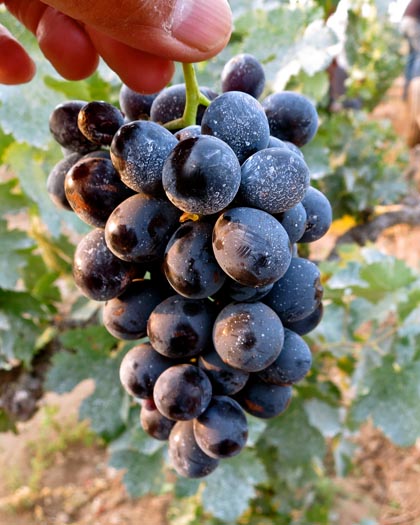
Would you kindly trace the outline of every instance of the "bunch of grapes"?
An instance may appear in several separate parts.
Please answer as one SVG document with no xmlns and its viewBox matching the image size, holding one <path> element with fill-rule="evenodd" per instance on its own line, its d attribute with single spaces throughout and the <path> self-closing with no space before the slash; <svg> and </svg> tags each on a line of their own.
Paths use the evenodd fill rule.
<svg viewBox="0 0 420 525">
<path fill-rule="evenodd" d="M 310 173 L 300 148 L 313 138 L 318 126 L 317 112 L 307 97 L 290 91 L 277 92 L 259 101 L 265 87 L 264 69 L 252 55 L 242 54 L 231 59 L 223 69 L 221 95 L 206 87 L 200 87 L 195 122 L 185 127 L 182 119 L 188 99 L 187 84 L 172 85 L 153 95 L 141 95 L 124 86 L 120 89 L 120 109 L 104 101 L 69 101 L 58 106 L 50 117 L 50 130 L 66 154 L 48 176 L 47 189 L 55 204 L 72 211 L 93 228 L 76 247 L 73 268 L 74 281 L 86 297 L 103 303 L 103 322 L 107 330 L 119 340 L 141 340 L 125 354 L 120 367 L 120 381 L 127 392 L 141 404 L 140 421 L 144 431 L 159 440 L 168 440 L 170 462 L 180 475 L 193 478 L 207 476 L 224 459 L 237 455 L 246 444 L 248 432 L 246 412 L 258 418 L 271 418 L 285 412 L 291 399 L 293 385 L 305 377 L 312 364 L 311 352 L 303 337 L 320 322 L 322 315 L 322 288 L 317 265 L 298 254 L 297 245 L 321 239 L 331 224 L 331 207 L 325 196 L 310 185 Z"/>
</svg>

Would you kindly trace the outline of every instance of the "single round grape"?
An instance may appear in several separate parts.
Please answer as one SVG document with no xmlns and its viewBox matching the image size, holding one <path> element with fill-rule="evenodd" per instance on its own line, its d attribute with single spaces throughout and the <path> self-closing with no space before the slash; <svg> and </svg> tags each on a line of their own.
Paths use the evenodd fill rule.
<svg viewBox="0 0 420 525">
<path fill-rule="evenodd" d="M 324 303 L 320 302 L 317 308 L 311 313 L 307 316 L 299 320 L 290 322 L 284 321 L 284 327 L 289 329 L 302 336 L 307 334 L 314 330 L 322 320 L 323 312 L 323 304 Z"/>
<path fill-rule="evenodd" d="M 169 436 L 169 444 L 168 449 L 170 461 L 172 466 L 178 474 L 184 477 L 195 479 L 196 478 L 202 478 L 208 475 L 216 469 L 220 460 L 211 457 L 204 453 L 198 445 L 194 436 L 193 425 L 193 421 L 177 421 Z"/>
<path fill-rule="evenodd" d="M 258 99 L 264 90 L 265 84 L 265 73 L 262 64 L 252 55 L 243 53 L 232 57 L 225 65 L 222 71 L 221 77 L 222 89 L 223 92 L 230 91 L 239 91 L 247 93 L 257 99 Z"/>
<path fill-rule="evenodd" d="M 308 98 L 301 94 L 289 91 L 284 91 L 271 94 L 261 102 L 268 119 L 271 134 L 280 139 L 285 141 L 289 141 L 300 147 L 309 142 L 315 136 L 318 126 L 318 117 L 316 109 L 312 102 Z"/>
<path fill-rule="evenodd" d="M 105 227 L 105 236 L 108 247 L 116 256 L 123 260 L 141 263 L 162 259 L 168 240 L 178 226 L 178 222 L 181 212 L 168 201 L 143 194 L 137 194 L 130 197 L 117 206 L 107 220 Z"/>
<path fill-rule="evenodd" d="M 224 362 L 233 367 L 246 372 L 258 372 L 269 366 L 278 356 L 282 348 L 284 339 L 284 332 L 282 324 L 278 316 L 271 308 L 260 302 L 253 303 L 232 303 L 221 310 L 216 319 L 213 329 L 213 343 L 216 351 Z"/>
<path fill-rule="evenodd" d="M 85 156 L 75 163 L 67 173 L 64 184 L 65 192 L 67 198 L 70 205 L 79 218 L 89 225 L 96 227 L 104 228 L 108 218 L 117 205 L 132 195 L 133 191 L 126 186 L 121 180 L 110 159 L 106 158 L 90 157 Z"/>
<path fill-rule="evenodd" d="M 214 318 L 213 310 L 209 301 L 188 299 L 177 294 L 167 298 L 157 305 L 150 314 L 147 326 L 147 334 L 154 348 L 163 355 L 174 358 L 181 358 L 190 357 L 198 354 L 206 348 L 211 337 Z"/>
<path fill-rule="evenodd" d="M 257 375 L 266 382 L 278 385 L 292 385 L 300 381 L 306 376 L 310 369 L 312 364 L 312 356 L 311 351 L 308 345 L 300 335 L 288 329 L 284 329 L 284 343 L 281 352 L 275 361 L 268 367 Z"/>
<path fill-rule="evenodd" d="M 180 420 L 184 421 L 193 419 L 199 416 L 206 409 L 210 402 L 212 395 L 212 389 L 211 384 L 204 371 L 196 366 L 189 364 L 178 364 L 167 369 L 160 375 L 155 384 L 153 395 L 154 402 L 159 411 L 166 417 L 173 420 Z"/>
<path fill-rule="evenodd" d="M 174 365 L 173 361 L 161 355 L 155 351 L 149 343 L 144 343 L 131 348 L 125 355 L 120 365 L 119 376 L 121 384 L 128 394 L 136 398 L 145 399 L 152 397 L 155 384 L 159 376 L 170 367 Z"/>
<path fill-rule="evenodd" d="M 267 383 L 258 378 L 253 376 L 241 391 L 236 394 L 234 398 L 246 412 L 258 418 L 267 419 L 275 417 L 283 413 L 288 407 L 290 403 L 292 395 L 292 386 L 281 386 Z"/>
<path fill-rule="evenodd" d="M 68 200 L 65 193 L 64 182 L 67 173 L 70 169 L 82 156 L 78 153 L 74 152 L 57 162 L 50 172 L 48 176 L 46 185 L 48 193 L 53 203 L 59 208 L 70 211 L 74 211 Z"/>
<path fill-rule="evenodd" d="M 204 113 L 201 124 L 203 134 L 212 135 L 220 139 L 229 145 L 235 153 L 238 159 L 241 164 L 250 156 L 259 150 L 266 148 L 269 140 L 270 132 L 268 121 L 263 108 L 259 102 L 249 94 L 238 91 L 230 91 L 220 95 L 209 105 Z"/>
<path fill-rule="evenodd" d="M 124 117 L 120 110 L 108 102 L 100 101 L 91 101 L 81 108 L 78 114 L 78 126 L 83 135 L 92 142 L 99 145 L 108 146 L 111 144 L 113 137 L 118 130 L 124 123 Z"/>
<path fill-rule="evenodd" d="M 243 205 L 258 208 L 273 214 L 283 212 L 291 208 L 300 202 L 309 186 L 310 180 L 309 170 L 303 158 L 295 154 L 288 148 L 267 148 L 257 152 L 246 160 L 241 167 L 241 183 L 238 194 L 238 198 Z"/>
<path fill-rule="evenodd" d="M 153 310 L 165 297 L 158 288 L 156 288 L 151 280 L 136 280 L 131 283 L 121 295 L 106 302 L 103 309 L 103 322 L 106 329 L 115 337 L 124 340 L 132 340 L 139 339 L 146 336 L 147 332 L 147 323 L 150 315 Z"/>
<path fill-rule="evenodd" d="M 274 215 L 279 221 L 285 229 L 289 237 L 290 242 L 293 244 L 297 242 L 302 236 L 305 231 L 307 222 L 307 216 L 306 211 L 302 203 L 300 202 L 293 207 L 289 209 L 282 213 Z"/>
<path fill-rule="evenodd" d="M 166 276 L 170 284 L 178 294 L 195 299 L 203 299 L 212 295 L 220 289 L 225 281 L 226 276 L 215 259 L 212 247 L 212 224 L 200 221 L 186 221 L 174 233 L 168 243 L 165 252 L 163 267 Z"/>
<path fill-rule="evenodd" d="M 163 187 L 169 200 L 177 207 L 185 212 L 207 215 L 219 212 L 231 203 L 235 196 L 239 187 L 241 175 L 239 162 L 231 148 L 221 140 L 215 137 L 201 135 L 197 137 L 184 140 L 178 143 L 169 155 L 164 164 L 162 176 Z"/>
<path fill-rule="evenodd" d="M 138 120 L 148 120 L 150 116 L 150 109 L 153 101 L 156 97 L 158 93 L 152 94 L 145 94 L 139 93 L 131 89 L 127 85 L 123 84 L 120 90 L 119 97 L 119 103 L 123 113 L 129 121 Z"/>
<path fill-rule="evenodd" d="M 105 241 L 104 231 L 98 228 L 93 230 L 84 236 L 76 247 L 73 264 L 73 276 L 75 283 L 84 295 L 91 299 L 98 301 L 107 301 L 123 293 L 130 283 L 135 271 L 134 266 L 116 257 L 108 248 Z"/>
<path fill-rule="evenodd" d="M 81 108 L 85 106 L 88 102 L 79 100 L 72 100 L 61 104 L 55 107 L 50 116 L 49 123 L 49 129 L 55 141 L 67 150 L 83 154 L 95 150 L 98 146 L 85 137 L 78 128 L 78 114 Z"/>
<path fill-rule="evenodd" d="M 332 209 L 328 198 L 320 191 L 313 187 L 309 187 L 302 201 L 302 204 L 305 209 L 307 217 L 305 230 L 298 242 L 304 243 L 313 242 L 320 239 L 325 235 L 332 223 Z"/>
<path fill-rule="evenodd" d="M 241 390 L 246 383 L 249 377 L 249 373 L 232 367 L 223 361 L 217 352 L 212 348 L 200 354 L 198 361 L 199 366 L 205 371 L 212 384 L 213 393 L 220 395 L 231 395 Z"/>
<path fill-rule="evenodd" d="M 122 125 L 113 138 L 110 150 L 112 162 L 119 173 L 122 181 L 129 187 L 137 192 L 143 192 L 158 196 L 163 195 L 162 180 L 162 171 L 164 162 L 174 147 L 178 142 L 171 132 L 154 122 L 138 120 Z"/>
<path fill-rule="evenodd" d="M 228 458 L 237 455 L 244 447 L 246 443 L 248 435 L 248 426 L 246 417 L 240 405 L 233 399 L 227 396 L 214 396 L 205 411 L 193 421 L 194 436 L 200 448 L 209 456 L 215 458 Z"/>
<path fill-rule="evenodd" d="M 140 422 L 141 426 L 146 433 L 155 439 L 163 441 L 168 440 L 170 433 L 176 422 L 167 418 L 161 414 L 156 407 L 152 399 L 142 403 L 140 414 Z"/>
<path fill-rule="evenodd" d="M 217 219 L 213 232 L 213 249 L 217 261 L 225 273 L 238 282 L 246 286 L 260 287 L 276 282 L 286 271 L 291 261 L 291 248 L 289 238 L 283 226 L 272 216 L 265 211 L 246 207 L 240 207 L 227 210 Z"/>
<path fill-rule="evenodd" d="M 284 276 L 275 283 L 271 291 L 267 296 L 263 298 L 263 302 L 270 306 L 278 315 L 282 321 L 288 323 L 300 320 L 309 315 L 317 308 L 322 299 L 323 292 L 323 288 L 320 281 L 320 272 L 316 264 L 306 259 L 299 257 L 293 257 L 289 267 Z"/>
</svg>

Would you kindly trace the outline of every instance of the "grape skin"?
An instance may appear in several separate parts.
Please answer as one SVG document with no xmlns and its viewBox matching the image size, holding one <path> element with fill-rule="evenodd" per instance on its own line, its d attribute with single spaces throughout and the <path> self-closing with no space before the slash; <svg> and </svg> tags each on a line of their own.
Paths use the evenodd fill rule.
<svg viewBox="0 0 420 525">
<path fill-rule="evenodd" d="M 241 91 L 247 93 L 257 99 L 259 98 L 263 91 L 265 86 L 265 72 L 260 62 L 254 56 L 244 53 L 233 57 L 225 64 L 221 74 L 222 91 Z"/>
<path fill-rule="evenodd" d="M 176 422 L 167 418 L 160 413 L 154 404 L 153 399 L 151 399 L 143 403 L 140 412 L 140 422 L 141 426 L 145 432 L 155 439 L 162 441 L 168 440 L 170 433 Z"/>
<path fill-rule="evenodd" d="M 55 206 L 68 211 L 73 211 L 73 209 L 68 201 L 65 193 L 64 182 L 67 173 L 74 164 L 83 156 L 75 151 L 57 162 L 50 172 L 48 176 L 46 185 L 48 194 Z"/>
<path fill-rule="evenodd" d="M 124 123 L 124 117 L 120 110 L 111 104 L 101 101 L 93 101 L 88 103 L 79 110 L 77 122 L 79 129 L 87 139 L 96 144 L 106 146 L 110 145 L 114 135 Z"/>
<path fill-rule="evenodd" d="M 292 386 L 281 386 L 267 383 L 258 378 L 253 376 L 239 393 L 233 397 L 245 411 L 257 418 L 268 419 L 275 417 L 283 413 L 288 407 L 290 403 L 292 395 Z"/>
<path fill-rule="evenodd" d="M 276 214 L 274 215 L 279 221 L 285 229 L 288 234 L 289 239 L 292 244 L 297 243 L 304 233 L 307 226 L 307 213 L 301 201 L 293 207 L 280 214 Z"/>
<path fill-rule="evenodd" d="M 320 302 L 317 308 L 311 313 L 300 320 L 291 322 L 283 321 L 284 328 L 287 328 L 302 336 L 307 334 L 316 328 L 322 319 L 323 313 L 323 304 L 324 303 Z"/>
<path fill-rule="evenodd" d="M 302 201 L 302 205 L 305 209 L 307 217 L 305 230 L 298 242 L 303 243 L 313 242 L 320 239 L 325 235 L 332 223 L 332 208 L 326 196 L 314 187 L 309 187 Z"/>
<path fill-rule="evenodd" d="M 127 85 L 123 84 L 120 90 L 119 97 L 119 102 L 122 112 L 129 121 L 138 120 L 148 120 L 150 116 L 150 109 L 153 101 L 159 93 L 151 94 L 145 94 L 139 93 L 131 89 Z"/>
<path fill-rule="evenodd" d="M 244 371 L 239 370 L 232 367 L 223 361 L 217 352 L 212 348 L 203 353 L 199 356 L 198 363 L 201 368 L 205 371 L 212 384 L 214 394 L 223 395 L 231 395 L 236 393 L 244 387 L 249 377 L 249 373 Z"/>
</svg>

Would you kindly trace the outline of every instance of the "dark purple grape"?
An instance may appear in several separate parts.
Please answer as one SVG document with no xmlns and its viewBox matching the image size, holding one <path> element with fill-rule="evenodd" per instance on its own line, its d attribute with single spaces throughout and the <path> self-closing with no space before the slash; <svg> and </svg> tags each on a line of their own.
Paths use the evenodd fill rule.
<svg viewBox="0 0 420 525">
<path fill-rule="evenodd" d="M 157 408 L 166 417 L 173 420 L 180 420 L 184 421 L 193 419 L 202 414 L 209 404 L 212 396 L 212 389 L 211 384 L 204 371 L 196 366 L 189 364 L 179 364 L 166 369 L 159 377 L 156 382 L 154 389 L 153 398 Z"/>
<path fill-rule="evenodd" d="M 152 94 L 145 94 L 139 93 L 131 89 L 127 85 L 123 84 L 120 90 L 119 97 L 119 103 L 122 111 L 128 120 L 148 120 L 150 116 L 150 109 L 153 101 L 156 97 L 158 93 Z"/>
<path fill-rule="evenodd" d="M 221 215 L 214 226 L 213 235 L 213 247 L 216 259 L 221 268 L 233 279 L 246 286 L 260 287 L 276 282 L 286 271 L 291 261 L 291 248 L 289 238 L 283 226 L 272 216 L 264 211 L 246 207 L 240 207 L 228 210 Z"/>
<path fill-rule="evenodd" d="M 144 343 L 131 348 L 125 355 L 120 365 L 119 374 L 120 381 L 123 387 L 129 395 L 142 399 L 147 399 L 152 397 L 155 384 L 159 376 L 170 367 L 174 365 L 173 361 L 161 355 L 155 351 L 149 343 Z"/>
<path fill-rule="evenodd" d="M 275 361 L 279 354 L 283 345 L 284 337 L 284 332 L 282 324 L 278 316 L 271 308 L 260 302 L 253 303 L 232 303 L 221 310 L 216 319 L 213 330 L 213 343 L 216 351 L 224 362 L 235 368 L 247 372 L 259 372 Z"/>
<path fill-rule="evenodd" d="M 307 217 L 305 230 L 298 242 L 305 243 L 313 242 L 319 239 L 325 235 L 332 223 L 332 209 L 329 201 L 325 195 L 314 187 L 309 187 L 302 201 L 302 204 L 305 209 Z"/>
<path fill-rule="evenodd" d="M 184 358 L 197 355 L 207 347 L 211 338 L 213 322 L 215 317 L 210 301 L 188 299 L 178 295 L 174 295 L 164 300 L 154 308 L 149 317 L 147 328 L 147 334 L 154 348 L 163 355 L 174 358 Z"/>
<path fill-rule="evenodd" d="M 240 405 L 233 399 L 227 396 L 214 396 L 205 411 L 193 421 L 194 436 L 199 447 L 209 456 L 215 458 L 228 458 L 237 455 L 244 447 L 246 443 L 248 435 L 248 426 L 246 417 Z"/>
<path fill-rule="evenodd" d="M 239 370 L 232 367 L 223 361 L 217 352 L 212 348 L 199 356 L 198 363 L 201 368 L 205 371 L 212 384 L 214 394 L 223 395 L 231 395 L 241 390 L 246 383 L 249 377 L 249 373 L 244 371 Z"/>
<path fill-rule="evenodd" d="M 67 199 L 72 208 L 80 219 L 91 226 L 104 228 L 108 218 L 117 205 L 132 195 L 133 191 L 126 186 L 121 180 L 110 159 L 97 157 L 87 157 L 85 156 L 75 163 L 67 173 L 64 186 Z"/>
<path fill-rule="evenodd" d="M 204 113 L 201 125 L 203 134 L 212 135 L 227 143 L 233 150 L 237 156 L 240 163 L 242 163 L 250 156 L 254 153 L 262 149 L 266 148 L 269 140 L 270 132 L 268 121 L 263 108 L 259 102 L 252 96 L 239 91 L 229 91 L 219 96 L 209 105 Z"/>
<path fill-rule="evenodd" d="M 258 99 L 265 87 L 265 73 L 262 64 L 253 56 L 249 54 L 240 54 L 231 58 L 225 65 L 222 71 L 221 77 L 222 89 L 223 92 L 232 91 L 239 91 L 244 92 Z"/>
<path fill-rule="evenodd" d="M 286 231 L 292 244 L 296 243 L 302 236 L 306 228 L 306 224 L 307 216 L 305 209 L 302 203 L 300 202 L 293 207 L 280 214 L 274 215 L 279 221 L 282 225 Z"/>
<path fill-rule="evenodd" d="M 178 143 L 169 155 L 164 164 L 162 176 L 163 187 L 169 200 L 180 209 L 186 212 L 207 215 L 219 212 L 231 203 L 235 196 L 239 187 L 241 176 L 241 172 L 239 162 L 231 148 L 221 140 L 215 137 L 201 135 L 195 138 L 186 139 Z"/>
<path fill-rule="evenodd" d="M 168 240 L 178 226 L 178 222 L 181 212 L 166 200 L 152 197 L 145 194 L 136 194 L 127 199 L 114 209 L 107 222 L 105 228 L 106 241 L 109 248 L 116 256 L 123 260 L 142 263 L 162 259 Z"/>
<path fill-rule="evenodd" d="M 108 146 L 111 144 L 113 137 L 118 130 L 124 123 L 124 117 L 120 110 L 111 104 L 103 101 L 91 101 L 81 108 L 78 114 L 78 125 L 79 129 L 86 138 L 92 142 L 99 145 Z"/>
<path fill-rule="evenodd" d="M 217 263 L 212 248 L 212 224 L 200 221 L 187 221 L 178 228 L 170 239 L 165 252 L 163 267 L 167 279 L 176 292 L 183 296 L 195 299 L 203 299 L 216 293 L 222 286 L 225 280 L 226 276 Z"/>
<path fill-rule="evenodd" d="M 115 337 L 124 340 L 130 340 L 139 339 L 146 336 L 147 330 L 147 322 L 152 311 L 165 297 L 157 287 L 149 280 L 138 280 L 132 282 L 123 293 L 119 296 L 106 302 L 103 309 L 103 322 L 106 329 Z"/>
<path fill-rule="evenodd" d="M 258 287 L 245 286 L 231 279 L 229 279 L 224 288 L 231 300 L 238 302 L 254 302 L 258 301 L 267 295 L 272 288 L 273 283 L 266 285 Z"/>
<path fill-rule="evenodd" d="M 323 313 L 323 304 L 321 301 L 318 306 L 312 313 L 305 317 L 297 321 L 291 322 L 284 322 L 284 327 L 289 329 L 302 336 L 307 334 L 316 328 L 322 319 Z"/>
<path fill-rule="evenodd" d="M 193 138 L 197 137 L 202 134 L 201 133 L 201 126 L 199 125 L 191 125 L 181 129 L 174 134 L 175 137 L 180 141 L 184 140 L 188 138 Z"/>
<path fill-rule="evenodd" d="M 301 94 L 289 91 L 285 91 L 271 94 L 261 102 L 268 119 L 271 134 L 284 141 L 289 141 L 300 147 L 309 142 L 315 136 L 318 126 L 318 117 L 316 109 L 312 102 L 308 98 Z"/>
<path fill-rule="evenodd" d="M 241 167 L 241 183 L 238 194 L 238 199 L 243 205 L 258 208 L 273 214 L 283 212 L 291 208 L 300 202 L 309 186 L 310 180 L 309 170 L 303 158 L 295 154 L 288 148 L 267 148 L 257 152 L 246 160 Z"/>
<path fill-rule="evenodd" d="M 201 478 L 207 476 L 217 468 L 219 460 L 211 457 L 204 453 L 198 445 L 194 436 L 193 425 L 193 421 L 178 421 L 172 430 L 169 437 L 169 445 L 168 449 L 170 461 L 172 466 L 179 475 L 189 478 Z"/>
<path fill-rule="evenodd" d="M 312 363 L 312 356 L 310 348 L 300 335 L 290 330 L 284 329 L 284 343 L 280 353 L 276 360 L 268 367 L 257 375 L 266 382 L 282 386 L 295 384 L 304 378 L 310 370 Z"/>
<path fill-rule="evenodd" d="M 119 173 L 122 181 L 129 187 L 136 191 L 158 196 L 163 195 L 162 180 L 162 171 L 163 165 L 170 152 L 179 141 L 165 128 L 153 122 L 137 120 L 123 125 L 115 135 L 112 141 L 110 150 L 112 162 Z"/>
<path fill-rule="evenodd" d="M 283 141 L 283 144 L 293 152 L 300 156 L 300 157 L 304 158 L 304 155 L 301 149 L 296 145 L 291 142 L 287 141 Z"/>
<path fill-rule="evenodd" d="M 62 159 L 53 167 L 48 176 L 46 185 L 48 193 L 53 203 L 58 207 L 69 211 L 73 211 L 73 209 L 70 205 L 65 194 L 64 182 L 67 173 L 74 164 L 81 158 L 80 154 L 75 152 L 70 154 Z"/>
<path fill-rule="evenodd" d="M 78 114 L 81 108 L 85 106 L 88 102 L 79 100 L 73 100 L 61 104 L 57 106 L 50 115 L 49 124 L 50 131 L 55 141 L 67 150 L 82 154 L 95 150 L 98 146 L 85 137 L 78 128 Z"/>
<path fill-rule="evenodd" d="M 271 292 L 262 300 L 275 311 L 283 322 L 288 323 L 300 320 L 309 315 L 318 307 L 322 299 L 323 289 L 320 279 L 320 272 L 316 264 L 306 259 L 299 257 L 293 257 L 287 271 L 282 278 L 275 282 Z"/>
<path fill-rule="evenodd" d="M 270 134 L 269 141 L 267 147 L 268 148 L 274 148 L 272 147 L 279 148 L 286 148 L 288 147 L 287 143 L 271 135 Z"/>
<path fill-rule="evenodd" d="M 156 407 L 152 399 L 142 403 L 140 415 L 140 423 L 144 431 L 149 435 L 155 439 L 163 441 L 168 440 L 170 433 L 176 422 L 167 418 L 161 414 Z"/>
<path fill-rule="evenodd" d="M 288 407 L 290 403 L 292 395 L 292 386 L 280 386 L 267 383 L 253 376 L 241 391 L 236 394 L 234 398 L 244 410 L 255 417 L 265 419 L 276 417 L 285 411 Z"/>
<path fill-rule="evenodd" d="M 94 229 L 82 238 L 75 250 L 73 265 L 73 276 L 76 284 L 84 295 L 96 301 L 107 301 L 123 293 L 130 283 L 134 273 L 135 269 L 133 265 L 123 261 L 118 258 L 110 251 L 105 242 L 104 231 L 101 229 Z"/>
</svg>

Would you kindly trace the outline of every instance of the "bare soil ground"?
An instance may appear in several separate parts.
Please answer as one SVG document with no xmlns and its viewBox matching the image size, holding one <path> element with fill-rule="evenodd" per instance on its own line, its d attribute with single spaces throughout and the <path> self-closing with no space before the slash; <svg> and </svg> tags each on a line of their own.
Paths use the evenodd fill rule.
<svg viewBox="0 0 420 525">
<path fill-rule="evenodd" d="M 45 425 L 45 410 L 41 410 L 32 421 L 20 425 L 19 435 L 0 434 L 0 525 L 7 525 L 127 525 L 166 525 L 166 512 L 170 497 L 149 497 L 133 500 L 128 497 L 121 482 L 121 474 L 108 467 L 105 447 L 97 441 L 89 442 L 88 431 L 81 428 L 79 436 L 73 436 L 65 446 L 49 449 L 49 445 L 60 438 L 57 433 L 78 428 L 77 414 L 80 401 L 91 392 L 92 384 L 88 381 L 79 385 L 72 393 L 61 396 L 47 394 L 42 403 L 47 407 L 57 407 L 51 422 Z M 379 431 L 366 424 L 359 437 L 354 471 L 348 478 L 335 480 L 340 488 L 331 522 L 340 525 L 355 525 L 369 519 L 380 525 L 420 525 L 420 441 L 411 448 L 401 449 L 388 442 Z M 399 226 L 387 231 L 380 239 L 377 245 L 386 251 L 406 259 L 413 266 L 420 267 L 420 229 Z M 407 110 L 401 99 L 402 81 L 398 80 L 387 95 L 384 102 L 374 113 L 375 118 L 390 118 L 399 133 L 404 134 Z M 415 148 L 411 153 L 412 176 L 420 181 L 420 152 Z"/>
</svg>

